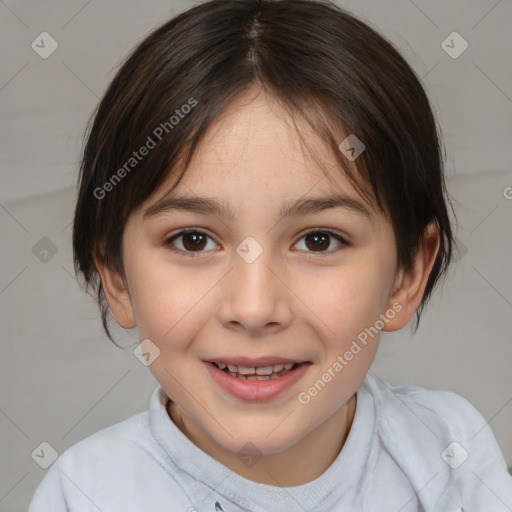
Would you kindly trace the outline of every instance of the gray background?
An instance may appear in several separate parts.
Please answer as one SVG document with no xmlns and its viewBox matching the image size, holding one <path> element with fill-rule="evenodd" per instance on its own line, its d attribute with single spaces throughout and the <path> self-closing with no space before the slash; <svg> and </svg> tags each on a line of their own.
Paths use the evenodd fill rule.
<svg viewBox="0 0 512 512">
<path fill-rule="evenodd" d="M 45 471 L 30 458 L 33 451 L 44 440 L 61 453 L 70 445 L 101 428 L 145 410 L 156 381 L 131 353 L 138 340 L 136 330 L 125 331 L 117 326 L 112 329 L 125 350 L 116 348 L 103 334 L 96 305 L 90 297 L 81 292 L 72 273 L 71 228 L 81 144 L 85 123 L 125 55 L 153 28 L 195 2 L 152 0 L 143 2 L 41 1 L 0 1 L 0 39 L 2 46 L 0 73 L 0 162 L 1 166 L 0 223 L 1 244 L 0 305 L 2 332 L 0 370 L 0 511 L 23 511 Z M 448 185 L 460 224 L 457 234 L 462 258 L 452 267 L 443 287 L 438 289 L 414 338 L 408 327 L 397 333 L 383 333 L 373 372 L 394 385 L 412 383 L 431 388 L 453 390 L 471 401 L 491 424 L 510 466 L 512 462 L 512 338 L 512 232 L 510 228 L 512 187 L 512 56 L 512 2 L 491 0 L 469 1 L 374 0 L 364 2 L 338 1 L 391 39 L 423 80 L 443 130 L 447 152 Z M 30 45 L 45 30 L 60 46 L 49 58 L 43 60 Z M 450 57 L 440 44 L 455 30 L 470 44 L 458 58 Z M 50 240 L 57 252 L 42 262 L 32 251 L 44 236 Z"/>
</svg>

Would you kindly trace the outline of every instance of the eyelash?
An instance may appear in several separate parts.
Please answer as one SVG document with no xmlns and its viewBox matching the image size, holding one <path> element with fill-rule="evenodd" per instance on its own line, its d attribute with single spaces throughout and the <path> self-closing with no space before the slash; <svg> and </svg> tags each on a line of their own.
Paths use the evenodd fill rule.
<svg viewBox="0 0 512 512">
<path fill-rule="evenodd" d="M 186 251 L 175 248 L 172 244 L 173 241 L 181 236 L 192 233 L 204 235 L 213 240 L 206 232 L 193 228 L 187 228 L 189 229 L 184 229 L 170 236 L 164 241 L 164 245 L 168 246 L 169 250 L 179 253 L 184 254 L 188 257 L 193 257 L 191 258 L 199 257 L 207 251 Z M 338 248 L 328 251 L 305 251 L 312 254 L 330 254 L 350 245 L 345 239 L 335 232 L 329 229 L 314 228 L 303 233 L 297 242 L 309 234 L 318 234 L 316 233 L 328 234 L 340 242 L 340 246 Z"/>
</svg>

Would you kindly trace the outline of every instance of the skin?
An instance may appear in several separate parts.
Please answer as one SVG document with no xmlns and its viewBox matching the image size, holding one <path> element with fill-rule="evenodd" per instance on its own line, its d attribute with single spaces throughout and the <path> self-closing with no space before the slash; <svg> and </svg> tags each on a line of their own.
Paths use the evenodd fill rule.
<svg viewBox="0 0 512 512">
<path fill-rule="evenodd" d="M 378 210 L 372 210 L 370 220 L 348 209 L 330 209 L 299 217 L 286 218 L 278 222 L 278 212 L 284 201 L 340 190 L 363 202 L 319 139 L 304 127 L 308 143 L 321 151 L 335 184 L 326 179 L 323 171 L 304 153 L 296 133 L 271 97 L 256 93 L 228 110 L 206 137 L 184 178 L 172 194 L 178 195 L 222 197 L 236 213 L 234 220 L 191 212 L 168 212 L 146 220 L 141 214 L 171 187 L 173 177 L 128 218 L 123 238 L 125 281 L 96 257 L 96 263 L 111 311 L 122 328 L 138 328 L 140 340 L 149 338 L 162 352 L 149 368 L 172 401 L 168 406 L 169 416 L 182 432 L 202 450 L 243 477 L 264 484 L 286 486 L 300 485 L 318 478 L 336 459 L 350 430 L 356 407 L 356 392 L 376 355 L 378 334 L 307 404 L 301 404 L 296 397 L 315 383 L 349 347 L 358 334 L 398 303 L 403 309 L 387 322 L 383 330 L 396 331 L 407 324 L 419 306 L 439 245 L 439 235 L 433 224 L 428 226 L 424 244 L 418 249 L 413 272 L 396 271 L 396 247 L 392 226 Z M 273 399 L 262 401 L 243 401 L 223 391 L 212 379 L 203 361 L 221 355 L 258 357 L 264 355 L 278 355 L 312 363 L 300 380 Z M 195 259 L 193 242 L 183 236 L 166 245 L 166 240 L 182 228 L 195 228 L 208 234 Z M 249 235 L 261 245 L 263 253 L 250 265 L 234 250 Z M 311 228 L 332 229 L 350 243 L 343 246 L 332 236 L 318 249 L 304 231 Z M 248 468 L 237 455 L 249 441 L 262 456 L 254 466 Z"/>
</svg>

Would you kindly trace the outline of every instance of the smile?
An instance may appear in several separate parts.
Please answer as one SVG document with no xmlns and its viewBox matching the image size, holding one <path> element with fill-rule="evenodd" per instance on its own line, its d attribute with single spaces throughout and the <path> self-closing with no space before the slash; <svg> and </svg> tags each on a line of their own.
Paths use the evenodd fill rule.
<svg viewBox="0 0 512 512">
<path fill-rule="evenodd" d="M 204 361 L 205 364 L 214 383 L 216 383 L 219 389 L 245 401 L 264 400 L 271 399 L 291 388 L 302 376 L 312 364 L 311 362 L 293 363 L 278 363 L 273 365 L 248 367 L 228 364 L 222 362 Z"/>
</svg>

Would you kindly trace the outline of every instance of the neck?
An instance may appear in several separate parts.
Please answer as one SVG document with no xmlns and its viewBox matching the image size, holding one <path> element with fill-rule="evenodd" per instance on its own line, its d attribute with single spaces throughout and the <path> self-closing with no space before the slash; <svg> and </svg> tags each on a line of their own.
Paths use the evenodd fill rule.
<svg viewBox="0 0 512 512">
<path fill-rule="evenodd" d="M 352 398 L 319 425 L 286 450 L 276 453 L 262 455 L 254 466 L 249 467 L 241 461 L 238 454 L 226 449 L 217 443 L 189 418 L 183 415 L 174 402 L 168 401 L 167 410 L 171 419 L 187 438 L 206 453 L 239 475 L 251 481 L 268 485 L 285 487 L 302 485 L 321 476 L 334 461 L 339 454 L 345 442 L 351 427 L 355 413 L 356 405 L 356 394 Z M 305 454 L 314 454 L 314 456 L 305 456 Z"/>
</svg>

